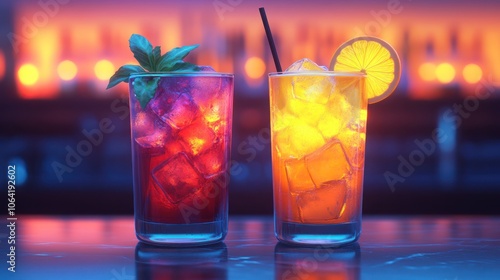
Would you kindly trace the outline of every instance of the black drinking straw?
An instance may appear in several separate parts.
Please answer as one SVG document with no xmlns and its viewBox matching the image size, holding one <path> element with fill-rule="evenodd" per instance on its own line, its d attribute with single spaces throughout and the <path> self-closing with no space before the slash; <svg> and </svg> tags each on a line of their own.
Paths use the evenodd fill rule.
<svg viewBox="0 0 500 280">
<path fill-rule="evenodd" d="M 282 69 L 279 60 L 275 44 L 272 35 L 271 30 L 269 25 L 264 7 L 260 7 L 259 10 L 262 19 L 266 34 L 271 50 L 273 58 L 276 68 L 277 72 L 282 72 Z"/>
</svg>

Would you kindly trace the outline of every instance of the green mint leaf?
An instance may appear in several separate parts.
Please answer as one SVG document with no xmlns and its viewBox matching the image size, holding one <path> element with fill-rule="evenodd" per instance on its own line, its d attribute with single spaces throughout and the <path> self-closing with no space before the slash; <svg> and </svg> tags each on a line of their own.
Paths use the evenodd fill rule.
<svg viewBox="0 0 500 280">
<path fill-rule="evenodd" d="M 137 65 L 124 65 L 119 68 L 110 79 L 108 85 L 106 89 L 109 89 L 113 87 L 122 82 L 124 82 L 128 83 L 130 75 L 134 73 L 138 73 L 145 72 L 145 70 L 141 67 Z"/>
<path fill-rule="evenodd" d="M 129 44 L 130 48 L 134 55 L 136 59 L 143 68 L 149 71 L 154 71 L 154 65 L 152 65 L 152 58 L 153 48 L 150 42 L 146 38 L 142 36 L 137 34 L 133 34 L 129 40 Z"/>
<path fill-rule="evenodd" d="M 155 95 L 156 90 L 158 86 L 158 82 L 160 79 L 160 77 L 150 78 L 142 77 L 138 77 L 134 79 L 133 83 L 133 87 L 136 98 L 139 100 L 142 109 L 144 109 L 147 105 L 148 103 Z"/>
<path fill-rule="evenodd" d="M 161 57 L 161 49 L 159 46 L 155 46 L 157 47 L 154 47 L 149 57 L 150 62 L 152 66 L 153 71 L 157 72 L 157 64 Z"/>
<path fill-rule="evenodd" d="M 198 45 L 200 44 L 196 44 L 194 45 L 179 47 L 175 48 L 166 53 L 164 56 L 170 57 L 173 60 L 183 60 L 190 52 L 200 46 Z"/>
<path fill-rule="evenodd" d="M 199 66 L 186 62 L 182 61 L 178 61 L 170 70 L 171 71 L 183 71 L 188 72 L 199 71 Z"/>
<path fill-rule="evenodd" d="M 156 66 L 157 70 L 162 72 L 175 71 L 174 69 L 173 69 L 176 64 L 183 62 L 183 60 L 192 50 L 196 49 L 199 45 L 197 44 L 195 45 L 179 47 L 175 48 L 161 56 L 161 57 Z"/>
</svg>

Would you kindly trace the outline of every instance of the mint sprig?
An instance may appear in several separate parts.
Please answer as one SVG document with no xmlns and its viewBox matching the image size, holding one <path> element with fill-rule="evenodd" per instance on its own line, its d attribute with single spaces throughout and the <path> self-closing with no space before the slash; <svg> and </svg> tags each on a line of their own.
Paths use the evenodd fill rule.
<svg viewBox="0 0 500 280">
<path fill-rule="evenodd" d="M 137 34 L 132 34 L 129 40 L 129 46 L 136 59 L 140 65 L 125 65 L 120 67 L 110 79 L 108 84 L 107 89 L 111 88 L 122 82 L 128 83 L 130 75 L 139 73 L 150 72 L 185 72 L 200 71 L 200 67 L 196 65 L 186 62 L 183 60 L 192 50 L 196 49 L 199 45 L 193 45 L 174 48 L 168 52 L 162 55 L 160 46 L 154 46 L 144 37 Z M 144 110 L 149 101 L 153 98 L 158 85 L 159 78 L 145 80 L 139 77 L 134 80 L 134 91 L 136 97 Z"/>
</svg>

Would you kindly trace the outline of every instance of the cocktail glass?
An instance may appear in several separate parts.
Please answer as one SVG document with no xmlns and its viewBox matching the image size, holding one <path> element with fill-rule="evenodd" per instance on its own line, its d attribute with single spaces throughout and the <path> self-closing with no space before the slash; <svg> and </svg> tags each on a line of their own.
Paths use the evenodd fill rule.
<svg viewBox="0 0 500 280">
<path fill-rule="evenodd" d="M 324 71 L 320 67 L 313 71 L 294 71 L 269 74 L 271 121 L 275 232 L 276 237 L 284 243 L 332 246 L 338 246 L 356 241 L 360 235 L 365 142 L 366 134 L 367 103 L 364 86 L 365 75 L 361 73 Z"/>
<path fill-rule="evenodd" d="M 188 246 L 210 244 L 223 240 L 227 232 L 228 206 L 227 198 L 228 170 L 231 140 L 233 85 L 233 75 L 213 72 L 201 72 L 187 73 L 178 72 L 174 73 L 154 73 L 132 74 L 129 82 L 130 90 L 131 131 L 133 164 L 135 224 L 138 239 L 148 243 L 172 246 Z M 143 108 L 135 94 L 134 83 L 157 87 L 153 98 Z"/>
</svg>

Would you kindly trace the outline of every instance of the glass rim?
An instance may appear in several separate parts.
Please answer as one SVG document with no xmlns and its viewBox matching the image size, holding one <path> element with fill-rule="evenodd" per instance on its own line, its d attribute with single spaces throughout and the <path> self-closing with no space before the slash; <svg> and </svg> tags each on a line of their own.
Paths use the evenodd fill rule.
<svg viewBox="0 0 500 280">
<path fill-rule="evenodd" d="M 366 73 L 360 72 L 335 71 L 291 71 L 289 72 L 272 72 L 268 74 L 269 77 L 290 76 L 323 76 L 344 77 L 367 77 Z"/>
<path fill-rule="evenodd" d="M 195 76 L 206 77 L 229 77 L 234 78 L 234 74 L 230 73 L 219 72 L 197 71 L 199 72 L 193 71 L 186 72 L 188 71 L 184 72 L 148 72 L 134 73 L 130 75 L 130 78 L 141 77 L 191 77 Z"/>
</svg>

